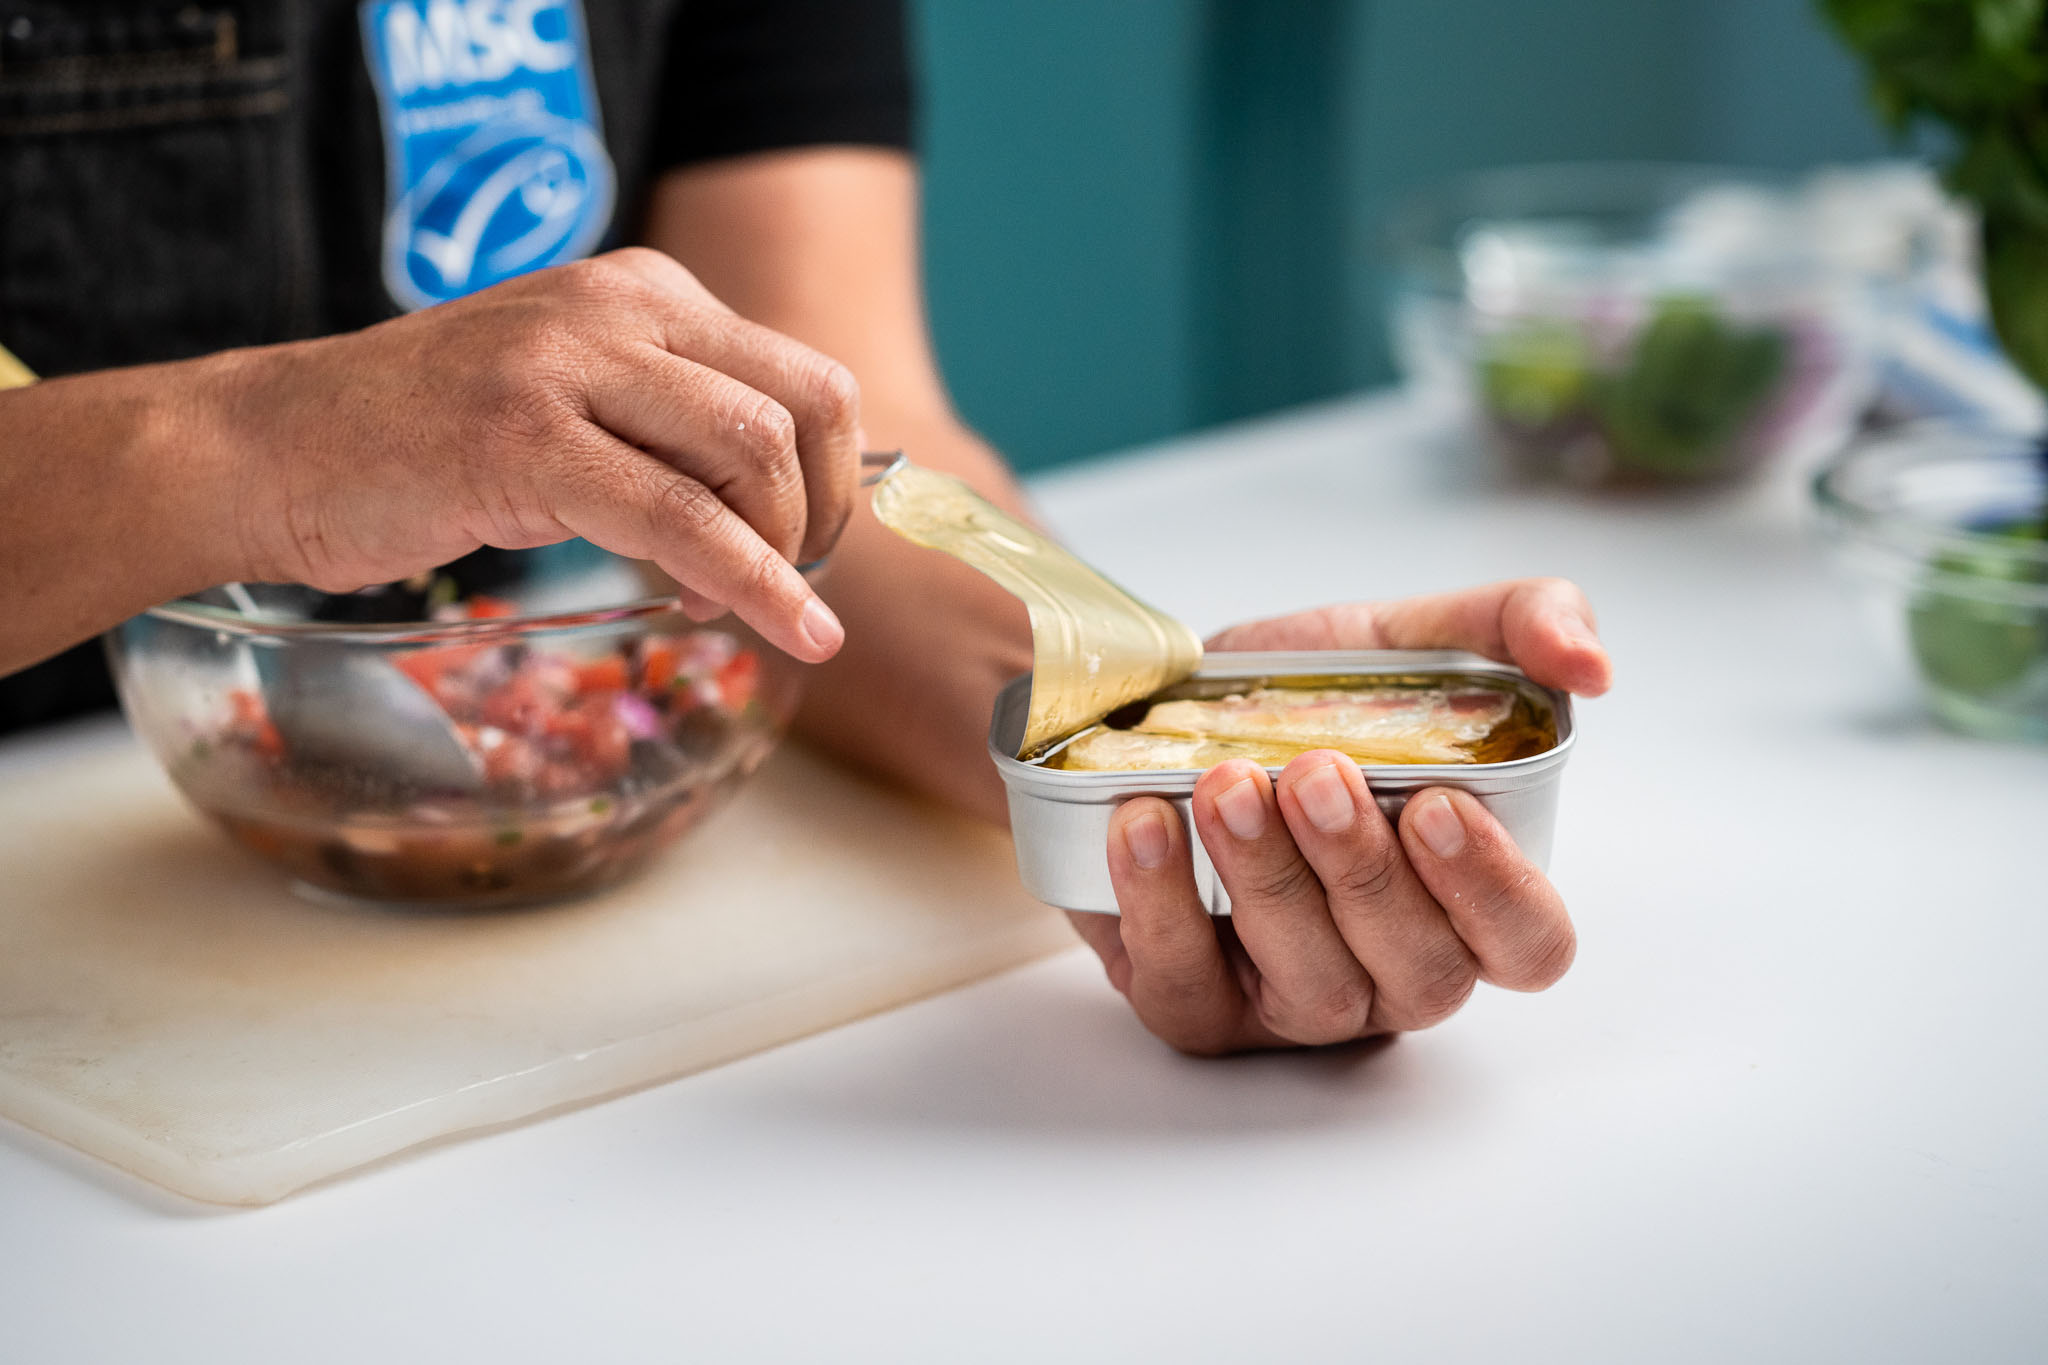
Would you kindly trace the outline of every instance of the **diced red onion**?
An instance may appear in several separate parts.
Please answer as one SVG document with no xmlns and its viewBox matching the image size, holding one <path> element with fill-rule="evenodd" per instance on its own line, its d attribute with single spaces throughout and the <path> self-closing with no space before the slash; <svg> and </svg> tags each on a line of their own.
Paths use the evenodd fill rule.
<svg viewBox="0 0 2048 1365">
<path fill-rule="evenodd" d="M 614 712 L 632 738 L 638 740 L 660 739 L 664 732 L 661 716 L 649 702 L 635 692 L 621 692 L 614 697 Z"/>
</svg>

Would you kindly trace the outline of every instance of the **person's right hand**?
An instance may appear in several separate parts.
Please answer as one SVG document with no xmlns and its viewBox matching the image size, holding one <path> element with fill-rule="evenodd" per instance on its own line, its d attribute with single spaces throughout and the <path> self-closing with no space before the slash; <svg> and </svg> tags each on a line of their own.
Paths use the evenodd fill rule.
<svg viewBox="0 0 2048 1365">
<path fill-rule="evenodd" d="M 236 473 L 231 513 L 246 577 L 342 591 L 407 577 L 486 545 L 519 549 L 582 536 L 617 554 L 652 561 L 681 585 L 685 606 L 702 620 L 732 609 L 774 644 L 809 662 L 829 657 L 844 638 L 841 625 L 793 566 L 825 554 L 848 519 L 858 479 L 858 386 L 845 366 L 730 311 L 669 256 L 629 248 L 509 281 L 469 297 L 345 335 L 212 357 L 229 402 L 225 427 Z"/>
</svg>

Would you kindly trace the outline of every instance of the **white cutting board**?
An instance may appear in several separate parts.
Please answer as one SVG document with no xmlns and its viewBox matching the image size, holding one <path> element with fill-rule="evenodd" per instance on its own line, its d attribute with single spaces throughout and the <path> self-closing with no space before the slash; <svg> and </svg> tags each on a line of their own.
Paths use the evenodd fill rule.
<svg viewBox="0 0 2048 1365">
<path fill-rule="evenodd" d="M 1073 942 L 1063 918 L 1023 894 L 1001 833 L 881 788 L 794 749 L 781 750 L 743 792 L 636 883 L 594 898 L 533 911 L 428 914 L 309 902 L 190 813 L 142 751 L 129 744 L 0 779 L 0 1113 L 188 1197 L 255 1205 L 425 1141 L 514 1121 L 694 1071 L 999 971 Z"/>
</svg>

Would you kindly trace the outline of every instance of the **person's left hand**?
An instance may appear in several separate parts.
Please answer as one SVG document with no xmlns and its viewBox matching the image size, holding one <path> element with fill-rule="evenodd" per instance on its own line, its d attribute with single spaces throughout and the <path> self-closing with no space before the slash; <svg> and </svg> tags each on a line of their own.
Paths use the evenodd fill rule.
<svg viewBox="0 0 2048 1365">
<path fill-rule="evenodd" d="M 1233 760 L 1204 773 L 1193 792 L 1194 823 L 1232 901 L 1232 917 L 1211 920 L 1197 895 L 1185 826 L 1162 798 L 1132 798 L 1113 816 L 1108 854 L 1122 917 L 1076 913 L 1074 922 L 1147 1028 L 1178 1049 L 1203 1056 L 1257 1048 L 1324 1044 L 1431 1026 L 1457 1011 L 1480 979 L 1515 990 L 1542 990 L 1561 978 L 1575 956 L 1575 934 L 1560 896 L 1476 798 L 1436 787 L 1413 794 L 1395 827 L 1382 815 L 1354 761 L 1327 749 L 1301 755 L 1273 781 L 1255 764 Z M 1537 682 L 1591 697 L 1607 690 L 1612 669 L 1582 592 L 1560 579 L 1534 579 L 1391 603 L 1338 606 L 1232 628 L 1208 643 L 1215 650 L 1462 648 L 1517 665 Z"/>
</svg>

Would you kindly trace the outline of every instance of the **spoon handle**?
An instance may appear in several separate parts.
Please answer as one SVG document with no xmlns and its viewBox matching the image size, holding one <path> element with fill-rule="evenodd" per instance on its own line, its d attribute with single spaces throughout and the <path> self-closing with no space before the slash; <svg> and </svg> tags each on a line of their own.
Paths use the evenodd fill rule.
<svg viewBox="0 0 2048 1365">
<path fill-rule="evenodd" d="M 896 472 L 907 463 L 906 453 L 901 450 L 876 452 L 863 452 L 860 457 L 861 476 L 858 484 L 863 487 L 875 486 Z"/>
</svg>

